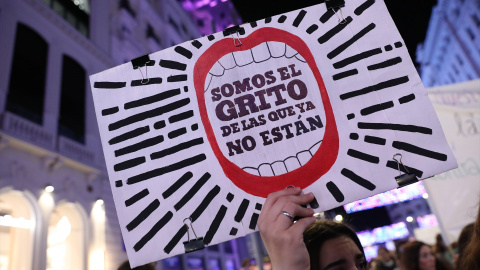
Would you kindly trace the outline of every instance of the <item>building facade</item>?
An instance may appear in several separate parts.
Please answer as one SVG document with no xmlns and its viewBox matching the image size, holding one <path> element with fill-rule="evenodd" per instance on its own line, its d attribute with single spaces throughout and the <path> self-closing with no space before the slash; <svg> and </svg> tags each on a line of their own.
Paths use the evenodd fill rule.
<svg viewBox="0 0 480 270">
<path fill-rule="evenodd" d="M 420 74 L 425 87 L 430 87 L 461 82 L 480 78 L 480 1 L 476 0 L 461 0 L 457 1 L 439 0 L 437 5 L 433 8 L 429 25 L 424 43 L 418 46 L 417 51 L 417 62 L 420 63 Z"/>
<path fill-rule="evenodd" d="M 88 76 L 138 57 L 200 36 L 200 32 L 179 3 L 173 0 L 150 0 L 140 1 L 118 0 L 0 0 L 0 262 L 0 270 L 37 269 L 116 269 L 127 258 L 123 243 L 105 166 L 89 83 Z M 235 269 L 240 265 L 240 258 L 250 255 L 248 238 L 243 238 L 191 254 L 180 256 L 158 264 L 158 269 L 189 269 L 200 263 L 204 269 Z"/>
</svg>

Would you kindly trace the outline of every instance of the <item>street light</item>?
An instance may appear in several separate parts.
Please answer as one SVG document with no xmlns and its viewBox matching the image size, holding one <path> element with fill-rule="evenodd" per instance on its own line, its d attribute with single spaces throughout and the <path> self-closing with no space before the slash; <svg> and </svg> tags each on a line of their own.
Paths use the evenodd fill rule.
<svg viewBox="0 0 480 270">
<path fill-rule="evenodd" d="M 54 187 L 52 185 L 48 185 L 45 187 L 45 191 L 49 193 L 52 193 L 54 191 Z"/>
<path fill-rule="evenodd" d="M 413 220 L 414 220 L 412 216 L 408 216 L 406 219 L 407 222 L 413 222 Z"/>
</svg>

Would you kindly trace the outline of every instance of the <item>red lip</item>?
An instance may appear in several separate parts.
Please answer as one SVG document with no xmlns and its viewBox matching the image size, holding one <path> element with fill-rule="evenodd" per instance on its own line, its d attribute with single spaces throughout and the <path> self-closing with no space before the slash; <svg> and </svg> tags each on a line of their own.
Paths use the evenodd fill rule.
<svg viewBox="0 0 480 270">
<path fill-rule="evenodd" d="M 241 39 L 243 44 L 239 47 L 235 47 L 231 38 L 227 38 L 217 41 L 200 56 L 194 67 L 194 84 L 197 95 L 202 122 L 205 128 L 207 136 L 214 153 L 227 177 L 239 188 L 250 194 L 266 198 L 268 194 L 285 188 L 290 185 L 304 188 L 312 184 L 327 172 L 335 162 L 338 154 L 339 138 L 335 120 L 327 92 L 313 56 L 308 47 L 302 39 L 286 31 L 274 28 L 262 28 Z M 221 151 L 218 144 L 206 110 L 204 86 L 206 77 L 211 68 L 220 58 L 229 53 L 239 51 L 248 50 L 267 41 L 275 41 L 287 44 L 299 53 L 307 62 L 316 79 L 320 92 L 326 117 L 325 130 L 323 141 L 314 156 L 303 166 L 293 171 L 277 176 L 263 177 L 250 174 L 246 172 L 225 157 Z"/>
</svg>

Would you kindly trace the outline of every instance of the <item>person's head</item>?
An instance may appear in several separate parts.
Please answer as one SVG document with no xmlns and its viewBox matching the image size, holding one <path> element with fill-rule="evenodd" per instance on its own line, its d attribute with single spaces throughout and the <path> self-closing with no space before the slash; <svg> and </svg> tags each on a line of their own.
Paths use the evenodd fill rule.
<svg viewBox="0 0 480 270">
<path fill-rule="evenodd" d="M 435 270 L 435 257 L 430 246 L 422 242 L 418 241 L 413 241 L 402 245 L 401 263 L 404 270 Z"/>
<path fill-rule="evenodd" d="M 393 259 L 392 256 L 388 250 L 384 247 L 379 247 L 377 253 L 378 260 L 385 263 L 391 261 Z"/>
<path fill-rule="evenodd" d="M 310 257 L 310 263 L 311 269 L 317 270 L 322 270 L 329 266 L 335 265 L 344 266 L 356 266 L 360 270 L 366 268 L 366 260 L 363 248 L 355 232 L 349 227 L 344 224 L 334 222 L 330 220 L 320 220 L 322 221 L 317 221 L 305 230 L 304 235 L 304 241 Z"/>
<path fill-rule="evenodd" d="M 471 270 L 480 270 L 480 260 L 478 259 L 480 256 L 480 206 L 478 209 L 477 219 L 471 229 L 470 239 L 464 247 L 462 251 L 460 251 L 461 247 L 460 246 L 460 238 L 459 241 L 459 252 L 458 265 L 457 269 L 462 270 L 466 269 Z M 462 236 L 463 229 L 461 234 Z"/>
<path fill-rule="evenodd" d="M 242 261 L 241 265 L 242 267 L 246 267 L 250 266 L 250 259 L 248 258 L 244 258 Z"/>
<path fill-rule="evenodd" d="M 434 248 L 434 252 L 437 253 L 443 253 L 447 251 L 448 250 L 444 242 L 441 234 L 439 232 L 436 236 L 436 242 Z"/>
</svg>

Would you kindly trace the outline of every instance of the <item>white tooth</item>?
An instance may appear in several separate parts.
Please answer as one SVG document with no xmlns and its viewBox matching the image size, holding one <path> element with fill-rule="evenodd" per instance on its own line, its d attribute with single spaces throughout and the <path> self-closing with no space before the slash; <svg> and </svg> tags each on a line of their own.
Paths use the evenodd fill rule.
<svg viewBox="0 0 480 270">
<path fill-rule="evenodd" d="M 281 175 L 287 173 L 287 170 L 284 163 L 282 161 L 278 161 L 272 164 L 272 168 L 276 176 L 277 175 Z"/>
<path fill-rule="evenodd" d="M 275 58 L 281 57 L 285 55 L 286 50 L 286 46 L 284 43 L 271 41 L 269 42 L 267 42 L 268 47 L 270 51 L 271 56 Z"/>
<path fill-rule="evenodd" d="M 249 64 L 253 62 L 253 59 L 252 54 L 250 50 L 243 50 L 245 51 L 234 52 L 232 53 L 235 61 L 238 66 L 244 66 Z"/>
<path fill-rule="evenodd" d="M 247 172 L 248 173 L 259 176 L 259 171 L 257 169 L 249 168 L 244 168 L 243 170 Z"/>
<path fill-rule="evenodd" d="M 209 73 L 208 73 L 205 80 L 205 84 L 204 86 L 205 92 L 209 90 L 209 87 L 211 83 L 213 76 Z"/>
<path fill-rule="evenodd" d="M 304 165 L 311 159 L 312 155 L 308 151 L 304 151 L 302 152 L 297 154 L 297 157 L 300 162 L 302 166 Z"/>
<path fill-rule="evenodd" d="M 261 62 L 269 59 L 270 58 L 270 54 L 267 46 L 266 43 L 263 43 L 251 49 L 252 51 L 253 57 L 256 63 L 257 62 Z"/>
<path fill-rule="evenodd" d="M 285 56 L 288 58 L 291 58 L 297 54 L 297 53 L 294 49 L 287 45 Z"/>
<path fill-rule="evenodd" d="M 295 157 L 291 157 L 286 160 L 285 159 L 285 164 L 287 168 L 288 172 L 290 172 L 300 167 L 302 167 L 301 166 L 297 158 Z"/>
<path fill-rule="evenodd" d="M 236 65 L 236 64 L 231 53 L 228 54 L 219 59 L 220 64 L 226 69 L 231 69 L 237 66 Z"/>
<path fill-rule="evenodd" d="M 260 166 L 259 169 L 260 176 L 274 176 L 274 174 L 270 165 L 268 164 L 264 164 Z"/>
<path fill-rule="evenodd" d="M 295 57 L 300 61 L 306 63 L 306 60 L 298 53 Z"/>
<path fill-rule="evenodd" d="M 210 73 L 215 76 L 223 76 L 223 75 L 225 71 L 225 70 L 217 61 L 213 66 L 209 72 Z"/>
<path fill-rule="evenodd" d="M 310 152 L 313 154 L 315 154 L 319 148 L 321 144 L 321 142 L 318 142 L 310 148 Z"/>
</svg>

